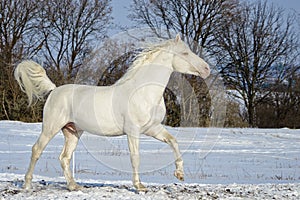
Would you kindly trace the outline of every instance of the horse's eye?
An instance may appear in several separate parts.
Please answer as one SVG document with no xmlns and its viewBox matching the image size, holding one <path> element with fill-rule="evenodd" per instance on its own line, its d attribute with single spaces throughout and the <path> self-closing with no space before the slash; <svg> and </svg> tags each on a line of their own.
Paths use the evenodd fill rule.
<svg viewBox="0 0 300 200">
<path fill-rule="evenodd" d="M 182 55 L 186 55 L 185 56 L 189 54 L 188 52 L 183 52 Z"/>
</svg>

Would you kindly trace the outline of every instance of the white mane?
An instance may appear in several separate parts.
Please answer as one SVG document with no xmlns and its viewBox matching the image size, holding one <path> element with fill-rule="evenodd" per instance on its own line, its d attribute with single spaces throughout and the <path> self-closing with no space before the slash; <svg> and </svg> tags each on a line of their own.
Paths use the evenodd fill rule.
<svg viewBox="0 0 300 200">
<path fill-rule="evenodd" d="M 134 61 L 123 76 L 114 84 L 117 85 L 118 85 L 123 83 L 134 76 L 138 69 L 146 64 L 151 62 L 154 57 L 152 56 L 156 53 L 162 50 L 166 50 L 170 45 L 174 44 L 174 40 L 171 39 L 164 42 L 158 44 L 152 45 L 146 48 L 140 53 L 137 55 Z"/>
</svg>

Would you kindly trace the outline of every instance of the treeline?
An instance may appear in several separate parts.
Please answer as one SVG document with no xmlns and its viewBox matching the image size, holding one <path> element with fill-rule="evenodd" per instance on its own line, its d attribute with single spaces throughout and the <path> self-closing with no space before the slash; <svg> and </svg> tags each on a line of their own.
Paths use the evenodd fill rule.
<svg viewBox="0 0 300 200">
<path fill-rule="evenodd" d="M 130 9 L 130 17 L 135 24 L 149 27 L 159 37 L 163 37 L 162 30 L 167 31 L 167 36 L 172 37 L 173 33 L 180 33 L 183 38 L 194 52 L 201 56 L 206 56 L 217 68 L 224 82 L 230 98 L 227 99 L 227 112 L 225 126 L 278 127 L 300 128 L 300 111 L 299 38 L 298 32 L 300 23 L 299 14 L 286 12 L 282 9 L 271 4 L 266 1 L 254 1 L 222 0 L 171 0 L 165 1 L 151 0 L 133 0 Z M 1 0 L 0 8 L 0 119 L 31 121 L 41 121 L 43 101 L 31 107 L 27 107 L 27 100 L 25 96 L 20 90 L 13 77 L 13 69 L 21 60 L 32 58 L 44 66 L 51 79 L 57 85 L 76 82 L 78 71 L 94 71 L 86 67 L 85 61 L 95 56 L 96 45 L 107 36 L 107 32 L 113 26 L 111 14 L 112 8 L 109 0 L 94 1 L 82 0 L 47 0 L 43 1 L 27 0 Z M 209 88 L 202 79 L 192 76 L 185 76 L 193 90 L 197 99 L 196 104 L 190 104 L 188 110 L 192 110 L 193 106 L 197 106 L 197 118 L 199 126 L 209 126 L 211 107 Z M 113 60 L 113 55 L 111 51 L 106 60 L 101 60 L 101 63 L 109 63 L 108 68 L 102 72 L 95 84 L 102 85 L 112 84 L 124 73 L 134 58 L 133 54 L 126 54 Z M 185 107 L 180 106 L 180 98 L 167 89 L 164 96 L 167 104 L 167 116 L 165 121 L 168 125 L 179 126 Z M 120 48 L 116 45 L 116 52 Z"/>
<path fill-rule="evenodd" d="M 13 77 L 13 69 L 22 59 L 33 59 L 43 65 L 51 79 L 56 85 L 60 85 L 73 82 L 77 72 L 83 65 L 84 59 L 90 56 L 95 44 L 100 41 L 105 37 L 112 20 L 111 15 L 111 6 L 109 0 L 61 0 L 1 0 L 0 5 L 0 86 L 1 96 L 0 119 L 31 121 L 41 121 L 42 106 L 43 102 L 28 108 L 26 97 L 22 94 Z"/>
</svg>

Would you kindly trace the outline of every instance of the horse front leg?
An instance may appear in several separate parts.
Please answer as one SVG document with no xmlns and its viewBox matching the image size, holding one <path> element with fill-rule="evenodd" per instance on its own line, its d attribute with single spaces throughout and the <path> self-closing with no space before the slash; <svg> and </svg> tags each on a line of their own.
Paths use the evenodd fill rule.
<svg viewBox="0 0 300 200">
<path fill-rule="evenodd" d="M 139 154 L 139 135 L 129 135 L 128 133 L 127 138 L 128 136 L 128 142 L 130 154 L 131 161 L 133 172 L 133 184 L 135 188 L 139 191 L 145 191 L 147 190 L 145 186 L 141 183 L 139 176 L 139 167 L 140 163 Z"/>
<path fill-rule="evenodd" d="M 174 175 L 178 180 L 183 181 L 184 181 L 184 177 L 183 162 L 179 148 L 176 138 L 169 133 L 162 125 L 160 125 L 156 127 L 148 130 L 145 134 L 154 138 L 160 141 L 167 143 L 173 150 L 175 157 L 175 161 L 176 169 L 174 173 Z"/>
</svg>

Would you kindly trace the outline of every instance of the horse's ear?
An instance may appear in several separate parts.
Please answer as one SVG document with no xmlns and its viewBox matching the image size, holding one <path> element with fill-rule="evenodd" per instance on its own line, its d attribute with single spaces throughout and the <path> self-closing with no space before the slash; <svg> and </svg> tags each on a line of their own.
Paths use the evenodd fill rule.
<svg viewBox="0 0 300 200">
<path fill-rule="evenodd" d="M 177 42 L 181 41 L 181 38 L 179 33 L 176 35 L 175 42 Z"/>
</svg>

